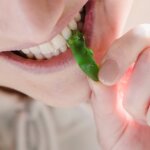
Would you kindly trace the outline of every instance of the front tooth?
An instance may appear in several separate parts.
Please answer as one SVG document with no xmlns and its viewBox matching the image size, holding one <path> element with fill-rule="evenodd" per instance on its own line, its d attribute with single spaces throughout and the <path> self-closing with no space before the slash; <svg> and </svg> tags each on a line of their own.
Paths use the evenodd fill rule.
<svg viewBox="0 0 150 150">
<path fill-rule="evenodd" d="M 81 16 L 79 12 L 75 17 L 75 19 L 77 22 L 81 20 Z"/>
<path fill-rule="evenodd" d="M 75 20 L 73 20 L 68 24 L 70 25 L 68 25 L 71 30 L 76 30 L 77 28 L 77 24 Z"/>
<path fill-rule="evenodd" d="M 50 43 L 45 43 L 47 44 L 43 44 L 39 46 L 41 51 L 40 51 L 43 56 L 48 59 L 49 59 L 53 56 L 52 53 L 53 52 L 55 48 L 54 49 Z"/>
<path fill-rule="evenodd" d="M 49 51 L 53 51 L 54 48 L 48 43 L 43 44 L 39 45 L 39 47 L 41 51 L 39 51 L 43 54 L 46 54 L 51 52 Z"/>
<path fill-rule="evenodd" d="M 41 53 L 40 55 L 40 49 L 37 47 L 32 47 L 34 48 L 30 48 L 30 51 L 34 54 L 35 58 L 40 60 L 44 58 L 43 57 Z"/>
<path fill-rule="evenodd" d="M 67 27 L 65 27 L 61 33 L 66 40 L 68 40 L 71 35 L 71 30 Z"/>
<path fill-rule="evenodd" d="M 61 46 L 66 45 L 66 41 L 65 40 L 61 35 L 58 35 L 54 37 L 51 42 L 55 48 L 55 49 L 59 49 Z"/>
</svg>

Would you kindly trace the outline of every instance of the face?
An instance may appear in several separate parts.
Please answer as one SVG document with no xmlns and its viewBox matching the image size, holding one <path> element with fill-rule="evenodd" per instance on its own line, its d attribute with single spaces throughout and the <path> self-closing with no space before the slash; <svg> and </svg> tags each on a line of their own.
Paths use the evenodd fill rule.
<svg viewBox="0 0 150 150">
<path fill-rule="evenodd" d="M 94 50 L 94 56 L 98 64 L 99 63 L 113 40 L 117 37 L 121 30 L 127 15 L 131 1 L 120 2 L 119 0 L 116 0 L 112 3 L 104 1 L 94 0 L 48 0 L 24 0 L 20 1 L 16 0 L 12 1 L 6 0 L 0 0 L 0 74 L 0 86 L 3 86 L 11 88 L 21 92 L 31 97 L 36 100 L 39 100 L 47 104 L 54 106 L 68 106 L 77 104 L 82 101 L 89 100 L 91 91 L 86 77 L 75 62 L 71 54 L 71 49 L 66 48 L 67 44 L 61 45 L 67 38 L 65 33 L 80 27 L 80 23 L 84 25 L 80 28 L 84 34 L 88 46 Z M 85 6 L 84 21 L 79 21 L 79 11 Z M 25 56 L 21 56 L 20 50 L 24 50 Z M 70 29 L 69 31 L 63 32 L 66 27 Z M 20 52 L 18 54 L 11 52 L 15 50 Z M 62 37 L 64 32 L 63 40 L 59 38 Z M 59 52 L 58 53 L 58 49 L 63 51 Z M 78 23 L 78 27 L 74 26 Z M 54 40 L 55 36 L 58 40 Z M 47 43 L 51 43 L 48 47 Z M 47 52 L 50 48 L 51 52 Z M 28 56 L 29 58 L 24 58 Z"/>
</svg>

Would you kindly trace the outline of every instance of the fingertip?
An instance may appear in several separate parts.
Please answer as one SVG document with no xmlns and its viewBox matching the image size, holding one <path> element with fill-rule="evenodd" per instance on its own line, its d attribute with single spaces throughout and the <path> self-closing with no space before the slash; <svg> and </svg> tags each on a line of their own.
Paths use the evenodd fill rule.
<svg viewBox="0 0 150 150">
<path fill-rule="evenodd" d="M 100 69 L 99 76 L 98 74 L 100 82 L 105 85 L 110 86 L 114 85 L 117 81 L 118 79 L 119 73 L 120 69 L 119 71 L 119 67 L 117 63 L 117 62 L 111 59 L 109 59 L 105 61 L 102 65 Z"/>
</svg>

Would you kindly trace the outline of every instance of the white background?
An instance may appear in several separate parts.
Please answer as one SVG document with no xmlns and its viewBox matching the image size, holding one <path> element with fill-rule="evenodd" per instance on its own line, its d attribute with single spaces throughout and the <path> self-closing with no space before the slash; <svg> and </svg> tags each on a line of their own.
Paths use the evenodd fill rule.
<svg viewBox="0 0 150 150">
<path fill-rule="evenodd" d="M 140 24 L 146 23 L 150 23 L 150 0 L 134 0 L 133 6 L 129 15 L 129 17 L 127 21 L 126 27 L 125 28 L 125 32 L 131 28 L 132 28 L 137 25 Z"/>
</svg>

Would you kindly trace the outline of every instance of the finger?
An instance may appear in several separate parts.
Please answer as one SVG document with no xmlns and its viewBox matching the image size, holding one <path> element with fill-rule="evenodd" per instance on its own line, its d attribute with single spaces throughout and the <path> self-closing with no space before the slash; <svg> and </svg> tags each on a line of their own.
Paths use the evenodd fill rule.
<svg viewBox="0 0 150 150">
<path fill-rule="evenodd" d="M 125 115 L 119 104 L 119 101 L 117 93 L 117 88 L 116 86 L 108 87 L 105 86 L 97 82 L 98 83 L 92 82 L 94 81 L 89 81 L 93 92 L 92 91 L 91 99 L 91 103 L 95 118 L 98 132 L 98 136 L 100 144 L 102 145 L 103 149 L 112 149 L 112 148 L 117 141 L 124 130 L 126 130 L 127 124 L 126 116 Z"/>
<path fill-rule="evenodd" d="M 133 71 L 130 79 L 128 83 L 128 86 L 126 90 L 124 99 L 123 104 L 124 107 L 129 114 L 135 119 L 139 122 L 146 124 L 147 124 L 147 122 L 146 117 L 149 106 L 150 101 L 150 77 L 149 79 L 150 73 L 150 48 L 149 48 L 142 53 L 137 62 Z"/>
<path fill-rule="evenodd" d="M 112 46 L 109 50 L 104 59 L 102 63 L 102 66 L 99 74 L 99 78 L 102 83 L 108 85 L 112 85 L 116 83 L 122 76 L 131 64 L 136 61 L 136 60 L 141 52 L 150 45 L 150 24 L 144 24 L 138 26 L 124 35 L 124 36 L 117 40 L 116 40 Z"/>
</svg>

